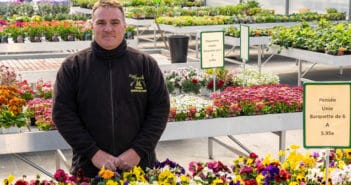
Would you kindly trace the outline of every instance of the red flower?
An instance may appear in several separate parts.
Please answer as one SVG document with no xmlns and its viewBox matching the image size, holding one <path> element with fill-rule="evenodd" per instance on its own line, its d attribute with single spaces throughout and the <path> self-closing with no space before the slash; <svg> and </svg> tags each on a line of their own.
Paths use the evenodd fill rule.
<svg viewBox="0 0 351 185">
<path fill-rule="evenodd" d="M 258 185 L 257 181 L 253 179 L 248 180 L 244 181 L 245 185 Z"/>
<path fill-rule="evenodd" d="M 55 172 L 54 176 L 55 180 L 57 180 L 59 182 L 66 182 L 68 178 L 68 175 L 63 171 L 65 170 L 59 169 Z"/>
<path fill-rule="evenodd" d="M 26 185 L 30 184 L 26 181 L 22 179 L 18 180 L 15 182 L 15 185 Z"/>
<path fill-rule="evenodd" d="M 252 152 L 250 154 L 250 158 L 256 159 L 258 156 L 258 155 Z"/>
<path fill-rule="evenodd" d="M 218 89 L 222 88 L 224 84 L 224 80 L 219 80 L 216 84 L 216 88 Z"/>
<path fill-rule="evenodd" d="M 198 79 L 194 78 L 192 79 L 192 83 L 196 84 L 197 83 L 199 82 Z"/>
</svg>

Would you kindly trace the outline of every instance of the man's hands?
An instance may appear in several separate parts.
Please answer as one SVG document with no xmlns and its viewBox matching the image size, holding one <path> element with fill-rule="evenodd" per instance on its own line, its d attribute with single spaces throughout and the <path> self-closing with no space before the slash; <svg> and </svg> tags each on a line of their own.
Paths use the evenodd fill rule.
<svg viewBox="0 0 351 185">
<path fill-rule="evenodd" d="M 104 166 L 106 170 L 107 169 L 114 171 L 117 169 L 117 164 L 119 160 L 118 158 L 101 150 L 98 150 L 92 158 L 91 160 L 94 166 L 100 169 Z"/>
<path fill-rule="evenodd" d="M 139 156 L 134 149 L 129 149 L 127 150 L 118 156 L 119 160 L 118 168 L 122 170 L 130 170 L 135 166 L 139 164 L 140 160 L 141 160 Z"/>
<path fill-rule="evenodd" d="M 102 166 L 104 166 L 106 170 L 107 169 L 114 171 L 117 169 L 126 170 L 130 170 L 135 166 L 139 164 L 140 160 L 140 158 L 134 149 L 128 149 L 117 157 L 116 157 L 101 150 L 98 150 L 95 154 L 91 160 L 95 167 L 96 167 L 101 170 Z"/>
</svg>

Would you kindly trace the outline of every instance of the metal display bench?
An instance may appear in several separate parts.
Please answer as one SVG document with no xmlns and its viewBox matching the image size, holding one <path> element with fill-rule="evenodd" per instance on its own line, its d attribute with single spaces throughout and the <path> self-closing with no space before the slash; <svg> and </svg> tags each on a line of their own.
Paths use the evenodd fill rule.
<svg viewBox="0 0 351 185">
<path fill-rule="evenodd" d="M 79 50 L 84 49 L 90 47 L 92 41 L 66 41 L 52 42 L 48 42 L 42 41 L 44 42 L 34 42 L 16 43 L 12 43 L 0 44 L 0 60 L 13 59 L 22 59 L 45 58 L 58 58 L 65 57 L 70 54 Z"/>
<path fill-rule="evenodd" d="M 260 73 L 261 71 L 261 67 L 266 63 L 262 63 L 263 53 L 264 48 L 270 43 L 270 37 L 268 36 L 263 36 L 259 37 L 250 37 L 250 38 L 249 42 L 250 46 L 257 46 L 258 50 L 258 59 L 257 63 L 259 71 Z M 232 52 L 236 49 L 235 48 L 240 46 L 240 39 L 239 37 L 225 36 L 225 44 L 227 45 L 231 45 L 232 47 L 228 53 L 227 51 L 226 56 L 228 56 L 229 52 Z M 235 60 L 227 58 L 225 58 L 226 61 L 238 64 L 243 64 L 242 62 Z"/>
<path fill-rule="evenodd" d="M 270 49 L 272 53 L 272 57 L 274 55 L 279 55 L 296 59 L 298 68 L 298 80 L 297 84 L 301 86 L 303 81 L 312 81 L 309 79 L 303 77 L 316 65 L 319 64 L 323 64 L 337 66 L 339 67 L 339 74 L 342 75 L 343 73 L 343 67 L 346 66 L 351 66 L 351 55 L 333 55 L 306 50 L 294 48 L 281 48 L 277 45 L 273 45 Z M 302 61 L 304 61 L 312 63 L 312 65 L 304 71 L 303 70 Z"/>
<path fill-rule="evenodd" d="M 41 42 L 34 42 L 16 43 L 12 43 L 0 44 L 0 60 L 15 59 L 28 59 L 51 58 L 63 58 L 73 53 L 86 48 L 90 47 L 92 42 L 91 40 L 87 41 L 67 41 L 49 42 L 45 41 Z M 133 47 L 137 47 L 137 39 L 127 39 L 127 45 Z"/>
<path fill-rule="evenodd" d="M 235 135 L 251 133 L 272 132 L 278 135 L 279 139 L 279 149 L 285 149 L 286 131 L 289 130 L 302 129 L 302 112 L 297 112 L 295 113 L 290 113 L 270 114 L 251 116 L 241 116 L 235 117 L 210 119 L 191 121 L 169 122 L 160 140 L 161 142 L 163 141 L 187 139 L 208 137 L 208 154 L 211 159 L 213 156 L 213 142 L 216 142 L 234 152 L 239 152 L 239 150 L 227 145 L 220 141 L 214 137 L 221 136 L 227 136 L 231 139 L 231 135 Z M 0 134 L 0 154 L 11 154 L 47 175 L 53 178 L 53 174 L 52 174 L 35 163 L 24 157 L 21 153 L 47 151 L 57 151 L 56 160 L 56 168 L 59 168 L 61 160 L 68 166 L 67 161 L 61 150 L 66 149 L 70 149 L 70 147 L 56 129 L 52 131 L 36 131 L 11 134 Z"/>
<path fill-rule="evenodd" d="M 154 47 L 156 47 L 157 35 L 156 37 L 157 29 L 155 23 L 155 19 L 140 19 L 126 18 L 126 21 L 127 25 L 135 26 L 136 28 L 136 36 L 138 41 L 138 43 L 140 39 L 150 41 L 154 43 Z M 150 30 L 151 28 L 153 31 L 153 39 L 149 39 L 149 38 L 142 37 L 142 35 L 146 30 Z M 140 28 L 144 28 L 145 29 L 140 29 Z"/>
</svg>

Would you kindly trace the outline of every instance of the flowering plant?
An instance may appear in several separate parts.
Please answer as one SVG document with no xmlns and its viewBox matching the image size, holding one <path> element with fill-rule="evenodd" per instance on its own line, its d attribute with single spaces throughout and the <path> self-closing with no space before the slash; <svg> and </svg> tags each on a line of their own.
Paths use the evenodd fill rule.
<svg viewBox="0 0 351 185">
<path fill-rule="evenodd" d="M 18 91 L 16 87 L 12 86 L 0 86 L 0 127 L 8 128 L 12 126 L 22 127 L 22 126 L 26 125 L 26 122 L 25 115 L 23 112 L 23 106 L 25 105 L 26 101 L 23 99 L 19 97 Z"/>
<path fill-rule="evenodd" d="M 233 85 L 232 78 L 233 73 L 224 68 L 219 68 L 215 70 L 216 81 L 215 79 L 216 86 L 216 90 L 221 90 L 228 86 L 229 86 Z M 214 85 L 213 74 L 214 73 L 213 69 L 208 69 L 206 70 L 205 70 L 207 86 L 208 89 L 212 90 Z"/>
<path fill-rule="evenodd" d="M 233 74 L 233 78 L 232 80 L 234 85 L 239 86 L 247 86 L 260 85 L 275 84 L 279 84 L 279 77 L 276 75 L 269 72 L 260 71 L 262 72 L 260 72 L 256 69 L 252 67 L 246 67 L 245 70 L 242 68 L 241 67 L 240 71 Z"/>
<path fill-rule="evenodd" d="M 287 85 L 259 85 L 261 86 L 241 87 L 243 86 L 233 87 L 228 87 L 220 93 L 215 93 L 211 95 L 215 106 L 219 108 L 219 116 L 227 117 L 230 116 L 246 115 L 263 114 L 277 113 L 288 112 L 298 112 L 302 110 L 302 87 L 290 87 Z"/>
<path fill-rule="evenodd" d="M 192 180 L 196 182 L 196 184 L 236 184 L 238 181 L 235 174 L 233 174 L 231 169 L 230 168 L 219 161 L 213 161 L 205 163 L 201 162 L 196 162 L 194 161 L 189 163 L 189 170 L 192 174 Z"/>
<path fill-rule="evenodd" d="M 193 67 L 186 67 L 182 68 L 178 68 L 177 70 L 164 71 L 164 74 L 169 92 L 172 93 L 177 89 L 179 92 L 192 93 L 198 94 L 200 91 L 200 89 L 203 85 L 204 87 L 205 79 L 204 73 Z"/>
<path fill-rule="evenodd" d="M 53 88 L 51 81 L 46 81 L 40 80 L 36 82 L 36 90 L 38 94 L 39 97 L 47 99 L 52 98 L 52 94 Z"/>
<path fill-rule="evenodd" d="M 16 81 L 17 75 L 14 71 L 7 66 L 3 65 L 0 65 L 0 85 L 14 85 Z"/>
<path fill-rule="evenodd" d="M 232 165 L 226 165 L 219 161 L 214 161 L 204 162 L 194 161 L 190 162 L 188 171 L 178 164 L 168 159 L 162 162 L 157 162 L 153 168 L 149 168 L 145 170 L 139 167 L 135 167 L 131 170 L 120 173 L 111 171 L 102 167 L 97 176 L 92 179 L 86 178 L 83 171 L 80 168 L 75 176 L 71 176 L 60 169 L 56 171 L 54 177 L 57 182 L 49 181 L 39 181 L 39 177 L 30 184 L 46 184 L 51 185 L 55 184 L 62 185 L 72 185 L 76 184 L 87 185 L 125 185 L 129 184 L 138 185 L 194 185 L 198 184 L 225 185 L 304 185 L 308 184 L 313 185 L 319 185 L 327 183 L 331 185 L 346 185 L 351 184 L 351 174 L 350 176 L 351 165 L 343 160 L 345 157 L 350 160 L 350 149 L 343 149 L 331 150 L 329 153 L 329 164 L 328 169 L 330 173 L 326 177 L 326 163 L 325 158 L 328 153 L 324 151 L 314 152 L 307 152 L 304 154 L 298 151 L 299 145 L 291 145 L 288 149 L 279 152 L 279 156 L 285 156 L 286 160 L 281 162 L 273 157 L 269 154 L 262 158 L 254 153 L 250 153 L 249 156 L 240 156 L 232 161 Z M 15 177 L 11 175 L 4 180 L 4 184 L 8 185 L 15 181 Z M 24 178 L 16 181 L 15 185 L 29 184 Z"/>
<path fill-rule="evenodd" d="M 171 103 L 170 112 L 169 116 L 168 121 L 176 121 L 193 120 L 217 117 L 216 108 L 214 108 L 212 104 L 213 104 L 211 100 L 203 98 L 198 96 L 188 95 L 179 95 L 177 96 L 171 96 L 171 100 L 170 101 Z"/>
<path fill-rule="evenodd" d="M 26 33 L 23 27 L 23 22 L 21 21 L 14 21 L 16 22 L 12 22 L 4 28 L 3 32 L 11 36 L 12 37 L 14 42 L 24 42 L 25 34 Z"/>
<path fill-rule="evenodd" d="M 39 129 L 40 130 L 47 130 L 54 129 L 56 128 L 52 119 L 52 115 L 51 117 L 52 111 L 52 99 L 37 98 L 33 98 L 35 99 L 28 101 L 27 106 L 27 117 L 32 118 L 30 117 L 35 117 L 35 124 Z"/>
<path fill-rule="evenodd" d="M 33 99 L 35 94 L 33 88 L 29 85 L 27 80 L 22 80 L 24 81 L 17 81 L 17 83 L 18 91 L 21 97 L 22 98 L 28 101 L 28 100 L 32 100 Z"/>
</svg>

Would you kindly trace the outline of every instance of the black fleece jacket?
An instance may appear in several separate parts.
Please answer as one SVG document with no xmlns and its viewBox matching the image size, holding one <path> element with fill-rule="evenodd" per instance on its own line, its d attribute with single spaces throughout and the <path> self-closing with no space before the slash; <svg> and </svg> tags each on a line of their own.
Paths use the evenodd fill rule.
<svg viewBox="0 0 351 185">
<path fill-rule="evenodd" d="M 91 161 L 94 154 L 100 149 L 116 156 L 128 149 L 133 148 L 141 158 L 140 166 L 144 168 L 152 166 L 156 159 L 154 150 L 166 126 L 170 105 L 169 96 L 162 73 L 154 59 L 148 55 L 127 46 L 125 40 L 114 50 L 105 50 L 93 41 L 91 47 L 70 56 L 65 59 L 57 74 L 54 91 L 53 119 L 60 133 L 71 146 L 73 150 L 72 168 L 71 173 L 75 173 L 81 167 L 87 177 L 95 177 L 99 169 L 95 168 Z"/>
</svg>

